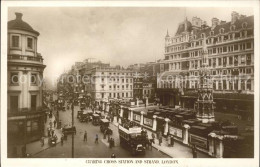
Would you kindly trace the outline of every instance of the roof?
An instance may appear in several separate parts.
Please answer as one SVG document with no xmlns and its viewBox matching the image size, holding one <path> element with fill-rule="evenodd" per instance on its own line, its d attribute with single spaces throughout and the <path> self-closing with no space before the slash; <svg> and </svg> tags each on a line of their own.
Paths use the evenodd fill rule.
<svg viewBox="0 0 260 167">
<path fill-rule="evenodd" d="M 176 33 L 175 35 L 178 35 L 184 32 L 191 32 L 192 28 L 192 26 L 191 22 L 186 19 L 184 22 L 180 23 Z"/>
<path fill-rule="evenodd" d="M 15 13 L 16 15 L 16 19 L 14 20 L 9 21 L 8 24 L 8 29 L 12 29 L 19 30 L 28 31 L 36 34 L 39 35 L 40 33 L 36 31 L 27 23 L 22 20 L 22 13 Z"/>
<path fill-rule="evenodd" d="M 200 38 L 201 34 L 204 33 L 205 33 L 206 36 L 209 36 L 211 31 L 214 31 L 214 36 L 220 33 L 220 29 L 224 28 L 224 33 L 230 32 L 231 30 L 231 26 L 235 25 L 235 31 L 242 29 L 242 24 L 246 22 L 247 24 L 247 28 L 253 28 L 254 26 L 254 16 L 250 16 L 243 18 L 239 19 L 233 24 L 230 22 L 228 22 L 223 24 L 217 25 L 213 30 L 212 27 L 208 27 L 204 29 L 200 30 L 197 30 L 195 33 L 198 38 Z"/>
</svg>

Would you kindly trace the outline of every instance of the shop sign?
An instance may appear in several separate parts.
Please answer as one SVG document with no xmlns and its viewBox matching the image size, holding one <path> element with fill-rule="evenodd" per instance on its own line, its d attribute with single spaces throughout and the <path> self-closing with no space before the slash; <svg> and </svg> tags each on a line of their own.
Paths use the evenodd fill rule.
<svg viewBox="0 0 260 167">
<path fill-rule="evenodd" d="M 175 136 L 181 138 L 183 137 L 182 133 L 182 129 L 177 128 L 170 126 L 169 127 L 169 132 L 170 134 Z"/>
<path fill-rule="evenodd" d="M 133 114 L 133 118 L 135 121 L 139 121 L 140 123 L 141 119 L 141 116 L 136 114 Z"/>
<path fill-rule="evenodd" d="M 152 127 L 153 125 L 153 120 L 148 118 L 145 118 L 144 116 L 144 125 L 146 125 Z"/>
</svg>

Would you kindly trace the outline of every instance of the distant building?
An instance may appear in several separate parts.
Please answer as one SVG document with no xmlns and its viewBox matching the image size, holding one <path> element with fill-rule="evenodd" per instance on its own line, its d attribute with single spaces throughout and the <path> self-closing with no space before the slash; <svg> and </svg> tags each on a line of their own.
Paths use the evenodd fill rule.
<svg viewBox="0 0 260 167">
<path fill-rule="evenodd" d="M 43 58 L 40 53 L 37 52 L 38 40 L 39 32 L 35 31 L 30 25 L 22 20 L 22 13 L 16 13 L 16 19 L 8 22 L 8 61 L 7 65 L 8 79 L 7 109 L 8 121 L 8 144 L 24 144 L 41 138 L 44 134 L 44 115 L 45 113 L 43 109 L 43 72 L 46 66 L 43 63 Z"/>
<path fill-rule="evenodd" d="M 92 99 L 93 99 L 98 102 L 104 101 L 108 101 L 112 99 L 132 99 L 133 97 L 133 73 L 131 70 L 113 67 L 108 67 L 104 68 L 100 67 L 95 68 L 84 71 L 86 72 L 83 74 L 87 79 L 85 83 L 85 89 L 88 94 L 91 94 Z"/>
</svg>

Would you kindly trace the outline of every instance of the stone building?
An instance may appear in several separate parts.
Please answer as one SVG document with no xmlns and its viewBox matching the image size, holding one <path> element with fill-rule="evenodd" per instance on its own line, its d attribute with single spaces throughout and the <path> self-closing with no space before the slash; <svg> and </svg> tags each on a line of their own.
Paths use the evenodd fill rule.
<svg viewBox="0 0 260 167">
<path fill-rule="evenodd" d="M 8 90 L 7 97 L 8 128 L 8 145 L 23 144 L 39 139 L 44 134 L 44 121 L 43 98 L 43 72 L 46 66 L 43 63 L 43 58 L 40 53 L 37 52 L 38 40 L 39 32 L 35 31 L 30 25 L 22 20 L 22 13 L 16 13 L 16 18 L 8 22 L 8 38 L 7 69 L 8 75 L 7 86 Z"/>
<path fill-rule="evenodd" d="M 165 59 L 161 62 L 162 68 L 164 68 L 157 80 L 157 91 L 161 100 L 163 105 L 179 106 L 193 108 L 196 97 L 196 90 L 199 85 L 199 70 L 203 64 L 201 58 L 203 47 L 203 40 L 205 37 L 206 41 L 209 63 L 209 68 L 213 83 L 213 94 L 217 104 L 216 109 L 218 111 L 231 111 L 238 110 L 236 112 L 253 111 L 254 76 L 254 16 L 249 16 L 241 15 L 236 12 L 232 12 L 230 22 L 222 21 L 213 17 L 211 26 L 207 25 L 206 22 L 194 16 L 191 23 L 187 19 L 180 23 L 174 36 L 170 36 L 168 32 L 165 38 Z"/>
</svg>

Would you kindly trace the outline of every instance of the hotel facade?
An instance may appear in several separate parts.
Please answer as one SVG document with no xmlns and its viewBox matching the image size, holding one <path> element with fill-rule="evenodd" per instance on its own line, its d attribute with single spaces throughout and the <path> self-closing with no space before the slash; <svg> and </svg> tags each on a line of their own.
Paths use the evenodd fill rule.
<svg viewBox="0 0 260 167">
<path fill-rule="evenodd" d="M 241 15 L 236 12 L 232 12 L 230 22 L 222 21 L 216 18 L 212 18 L 212 25 L 208 26 L 206 22 L 197 17 L 193 17 L 191 22 L 186 19 L 184 22 L 180 23 L 174 36 L 169 36 L 168 30 L 165 39 L 165 59 L 160 64 L 161 73 L 157 79 L 157 91 L 163 105 L 178 106 L 193 108 L 196 97 L 196 90 L 199 84 L 199 71 L 202 65 L 202 52 L 204 39 L 207 48 L 209 69 L 212 77 L 214 95 L 216 100 L 227 97 L 230 99 L 242 100 L 245 105 L 241 106 L 235 104 L 231 106 L 223 105 L 227 101 L 219 101 L 219 105 L 223 106 L 216 106 L 218 110 L 239 108 L 253 111 L 254 76 L 254 16 L 249 16 Z"/>
</svg>

